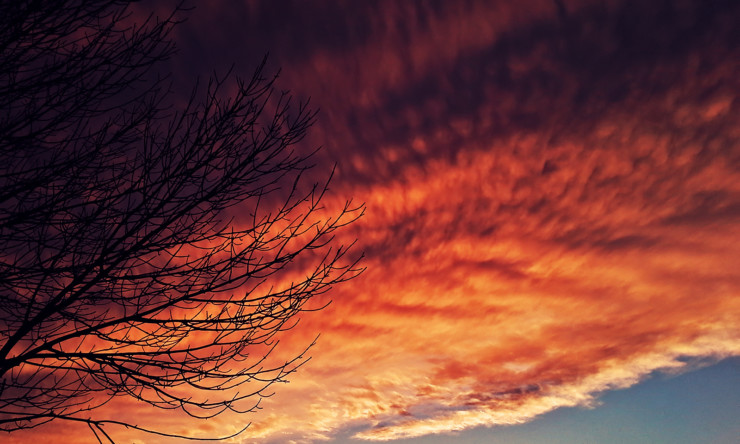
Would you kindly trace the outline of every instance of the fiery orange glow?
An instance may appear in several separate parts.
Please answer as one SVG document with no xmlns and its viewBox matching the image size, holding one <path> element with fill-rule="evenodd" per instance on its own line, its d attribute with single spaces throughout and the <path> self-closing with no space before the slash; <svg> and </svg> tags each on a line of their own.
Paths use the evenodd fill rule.
<svg viewBox="0 0 740 444">
<path fill-rule="evenodd" d="M 293 433 L 313 439 L 328 438 L 335 430 L 360 424 L 368 427 L 355 437 L 370 440 L 386 440 L 457 430 L 475 426 L 519 423 L 561 406 L 590 405 L 600 391 L 631 386 L 655 370 L 681 371 L 688 357 L 724 357 L 740 353 L 738 283 L 734 261 L 740 230 L 732 221 L 694 222 L 684 196 L 654 198 L 655 180 L 674 190 L 690 187 L 695 196 L 710 194 L 712 189 L 732 190 L 740 177 L 720 162 L 707 167 L 707 172 L 691 182 L 679 177 L 635 177 L 627 171 L 630 186 L 604 187 L 600 196 L 587 197 L 594 172 L 601 164 L 610 167 L 603 175 L 619 175 L 619 165 L 645 148 L 636 142 L 629 151 L 601 141 L 606 152 L 587 155 L 574 144 L 554 148 L 565 167 L 544 175 L 539 167 L 495 154 L 505 149 L 493 146 L 465 159 L 431 168 L 425 175 L 372 188 L 367 194 L 368 215 L 357 232 L 369 254 L 368 271 L 352 289 L 335 294 L 335 303 L 323 315 L 310 318 L 306 330 L 323 332 L 310 362 L 292 383 L 265 404 L 265 418 L 257 423 L 256 436 L 268 438 Z M 535 138 L 508 142 L 527 153 L 540 142 Z M 490 173 L 497 162 L 514 166 L 497 181 Z M 405 229 L 402 235 L 387 232 L 385 226 Z M 495 204 L 507 197 L 518 205 Z M 486 187 L 496 191 L 485 197 Z"/>
</svg>

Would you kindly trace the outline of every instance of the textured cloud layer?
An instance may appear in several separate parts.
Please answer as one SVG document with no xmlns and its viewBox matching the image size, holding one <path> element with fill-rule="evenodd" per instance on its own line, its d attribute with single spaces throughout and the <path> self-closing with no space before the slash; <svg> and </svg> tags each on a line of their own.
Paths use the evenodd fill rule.
<svg viewBox="0 0 740 444">
<path fill-rule="evenodd" d="M 399 8 L 381 3 L 365 40 L 315 51 L 287 73 L 289 79 L 335 99 L 324 105 L 324 134 L 335 157 L 341 158 L 341 189 L 367 201 L 368 213 L 355 233 L 368 256 L 368 272 L 350 288 L 339 289 L 329 310 L 306 321 L 305 330 L 323 332 L 310 363 L 293 382 L 265 405 L 264 417 L 255 423 L 253 439 L 322 439 L 351 428 L 361 440 L 384 440 L 453 431 L 475 426 L 520 423 L 560 406 L 591 405 L 600 391 L 630 386 L 656 370 L 682 371 L 694 357 L 724 357 L 740 352 L 740 277 L 737 272 L 740 208 L 738 64 L 740 36 L 732 24 L 739 16 L 735 6 L 710 11 L 697 2 L 674 7 L 631 3 L 606 6 L 542 3 L 507 9 L 479 2 L 449 12 L 444 4 Z"/>
<path fill-rule="evenodd" d="M 740 6 L 735 2 L 642 2 L 534 1 L 513 2 L 247 2 L 241 11 L 217 3 L 180 29 L 185 62 L 206 67 L 271 49 L 274 63 L 283 66 L 282 82 L 303 97 L 311 95 L 324 111 L 311 141 L 325 145 L 325 159 L 339 159 L 339 168 L 328 207 L 341 205 L 346 195 L 367 202 L 367 216 L 343 236 L 357 239 L 367 256 L 365 275 L 331 294 L 333 305 L 321 312 L 308 315 L 283 341 L 282 354 L 297 353 L 321 332 L 310 361 L 251 418 L 253 425 L 237 442 L 312 442 L 352 430 L 356 439 L 385 440 L 461 430 L 470 427 L 520 423 L 561 406 L 592 405 L 601 391 L 633 385 L 656 370 L 685 371 L 696 358 L 717 358 L 740 354 L 740 276 L 737 270 L 740 240 L 740 93 Z M 240 427 L 225 417 L 205 431 L 227 433 Z M 217 55 L 197 49 L 222 46 Z"/>
</svg>

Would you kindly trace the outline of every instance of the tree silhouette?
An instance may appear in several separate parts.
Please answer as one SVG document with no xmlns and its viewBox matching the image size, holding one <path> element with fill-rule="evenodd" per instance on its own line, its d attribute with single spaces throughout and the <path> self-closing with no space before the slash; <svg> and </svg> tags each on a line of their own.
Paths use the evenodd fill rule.
<svg viewBox="0 0 740 444">
<path fill-rule="evenodd" d="M 274 78 L 263 77 L 264 62 L 248 80 L 213 77 L 201 93 L 197 87 L 184 105 L 177 107 L 167 77 L 157 75 L 156 66 L 175 52 L 170 33 L 184 11 L 178 7 L 169 17 L 138 17 L 125 1 L 4 1 L 0 7 L 0 391 L 0 429 L 11 432 L 59 419 L 87 423 L 99 441 L 112 440 L 103 426 L 117 424 L 167 436 L 175 435 L 109 418 L 92 418 L 98 408 L 116 397 L 127 397 L 165 409 L 180 409 L 197 418 L 209 418 L 226 411 L 252 411 L 269 385 L 281 381 L 304 361 L 303 355 L 275 363 L 270 358 L 278 333 L 293 327 L 296 313 L 317 308 L 306 304 L 313 297 L 360 273 L 355 259 L 333 241 L 334 231 L 360 217 L 363 208 L 349 203 L 332 215 L 320 205 L 329 183 L 305 184 L 312 154 L 298 146 L 316 117 L 305 104 L 292 107 L 288 93 L 275 93 Z"/>
</svg>

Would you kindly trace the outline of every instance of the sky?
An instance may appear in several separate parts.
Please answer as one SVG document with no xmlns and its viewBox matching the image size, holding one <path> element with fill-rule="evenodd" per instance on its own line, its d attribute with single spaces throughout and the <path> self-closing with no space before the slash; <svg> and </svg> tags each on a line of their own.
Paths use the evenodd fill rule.
<svg viewBox="0 0 740 444">
<path fill-rule="evenodd" d="M 733 1 L 520 0 L 516 1 L 222 1 L 201 2 L 174 34 L 180 52 L 168 62 L 176 86 L 191 85 L 193 78 L 229 69 L 246 77 L 269 51 L 268 71 L 280 69 L 278 85 L 321 109 L 305 144 L 324 147 L 317 158 L 319 172 L 338 166 L 324 205 L 331 211 L 340 209 L 349 197 L 366 204 L 366 216 L 340 233 L 339 242 L 357 241 L 356 250 L 364 252 L 365 273 L 324 296 L 333 303 L 324 310 L 303 315 L 298 326 L 283 336 L 275 358 L 295 356 L 320 335 L 306 364 L 247 417 L 221 417 L 204 424 L 131 405 L 125 412 L 185 433 L 224 435 L 252 423 L 235 443 L 523 443 L 546 442 L 617 443 L 735 442 L 740 429 L 733 419 L 740 411 L 740 118 L 740 3 Z M 88 443 L 91 436 L 65 425 L 54 424 L 10 437 L 12 443 L 69 433 Z M 131 435 L 133 442 L 152 442 L 149 438 Z"/>
</svg>

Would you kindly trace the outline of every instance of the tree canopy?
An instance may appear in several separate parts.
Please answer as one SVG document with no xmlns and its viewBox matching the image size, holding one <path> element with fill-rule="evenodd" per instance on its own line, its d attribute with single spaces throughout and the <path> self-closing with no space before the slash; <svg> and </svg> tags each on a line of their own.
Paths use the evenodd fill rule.
<svg viewBox="0 0 740 444">
<path fill-rule="evenodd" d="M 86 422 L 100 441 L 111 438 L 104 425 L 118 424 L 168 436 L 172 433 L 95 415 L 99 407 L 121 396 L 166 409 L 180 409 L 197 418 L 209 418 L 226 411 L 250 412 L 271 384 L 282 381 L 304 361 L 304 355 L 276 363 L 268 359 L 279 332 L 290 329 L 311 298 L 360 273 L 356 257 L 334 240 L 335 231 L 359 218 L 364 208 L 349 201 L 333 214 L 322 206 L 330 174 L 316 184 L 306 177 L 315 151 L 300 144 L 317 116 L 305 103 L 294 104 L 289 93 L 275 91 L 275 77 L 264 76 L 264 62 L 251 77 L 212 77 L 205 88 L 194 88 L 180 107 L 167 78 L 158 74 L 158 64 L 175 53 L 171 32 L 186 11 L 179 8 L 167 17 L 134 15 L 128 1 L 57 1 L 4 2 L 0 9 L 0 429 L 10 432 L 58 420 Z"/>
</svg>

